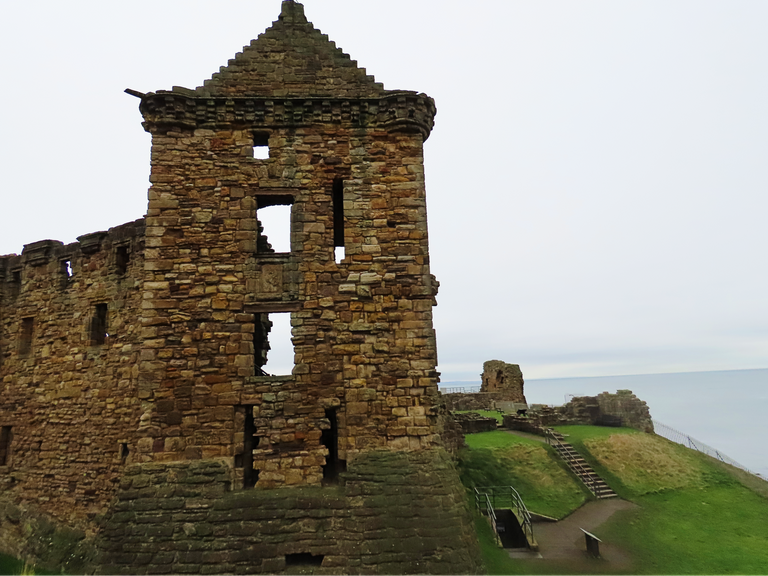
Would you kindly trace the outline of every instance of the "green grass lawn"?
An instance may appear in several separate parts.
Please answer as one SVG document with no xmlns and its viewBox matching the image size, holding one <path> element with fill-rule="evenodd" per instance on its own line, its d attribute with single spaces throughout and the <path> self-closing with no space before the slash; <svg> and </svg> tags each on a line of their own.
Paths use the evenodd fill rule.
<svg viewBox="0 0 768 576">
<path fill-rule="evenodd" d="M 520 494 L 530 511 L 558 518 L 562 518 L 582 505 L 589 497 L 589 493 L 552 454 L 552 449 L 544 443 L 510 434 L 504 430 L 467 435 L 466 439 L 469 449 L 462 452 L 459 465 L 462 480 L 467 487 L 512 485 Z"/>
<path fill-rule="evenodd" d="M 604 541 L 619 546 L 631 555 L 635 563 L 627 573 L 649 574 L 768 574 L 768 483 L 659 437 L 625 429 L 583 426 L 579 427 L 559 427 L 572 443 L 621 496 L 638 504 L 639 508 L 618 513 L 594 532 Z M 546 501 L 549 488 L 540 482 L 523 483 L 525 460 L 514 461 L 516 454 L 504 447 L 528 446 L 535 441 L 517 437 L 510 440 L 499 436 L 503 431 L 466 436 L 471 453 L 486 451 L 497 460 L 497 473 L 525 487 L 524 500 L 533 502 Z M 477 530 L 489 574 L 556 574 L 579 573 L 583 568 L 539 560 L 513 560 L 494 545 L 492 533 L 484 518 L 478 518 Z M 473 460 L 465 455 L 462 466 L 462 478 L 471 477 Z M 605 565 L 595 564 L 594 572 L 622 573 Z M 482 466 L 489 467 L 494 463 L 489 459 L 480 457 Z M 537 463 L 537 472 L 545 474 L 549 467 Z"/>
</svg>

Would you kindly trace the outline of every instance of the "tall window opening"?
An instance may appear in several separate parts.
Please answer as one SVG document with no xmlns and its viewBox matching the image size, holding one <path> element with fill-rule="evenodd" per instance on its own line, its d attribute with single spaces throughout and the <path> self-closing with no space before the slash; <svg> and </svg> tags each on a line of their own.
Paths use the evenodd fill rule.
<svg viewBox="0 0 768 576">
<path fill-rule="evenodd" d="M 115 253 L 115 264 L 117 273 L 122 276 L 126 274 L 130 260 L 129 250 L 127 246 L 117 246 Z"/>
<path fill-rule="evenodd" d="M 9 464 L 10 456 L 10 450 L 12 435 L 12 426 L 2 426 L 0 429 L 0 466 L 6 466 Z"/>
<path fill-rule="evenodd" d="M 254 356 L 255 374 L 265 376 L 288 375 L 292 373 L 294 362 L 294 352 L 292 340 L 291 317 L 290 312 L 257 314 L 255 325 L 254 342 Z"/>
<path fill-rule="evenodd" d="M 66 259 L 61 261 L 60 265 L 61 273 L 61 283 L 63 288 L 67 287 L 73 275 L 72 263 L 71 259 Z"/>
<path fill-rule="evenodd" d="M 338 264 L 345 256 L 344 220 L 343 191 L 343 179 L 337 178 L 333 180 L 332 191 L 333 227 L 333 235 L 335 260 Z"/>
<path fill-rule="evenodd" d="M 243 474 L 243 488 L 247 489 L 255 486 L 258 481 L 259 471 L 254 469 L 253 462 L 253 451 L 256 447 L 256 430 L 253 413 L 253 406 L 245 406 L 243 450 L 242 460 Z"/>
<path fill-rule="evenodd" d="M 100 303 L 95 306 L 95 310 L 93 318 L 91 320 L 90 340 L 92 346 L 99 346 L 105 344 L 108 333 L 108 316 L 107 318 L 108 308 L 106 303 Z"/>
<path fill-rule="evenodd" d="M 269 159 L 269 132 L 257 132 L 259 131 L 253 133 L 253 158 L 264 160 Z"/>
<path fill-rule="evenodd" d="M 21 276 L 21 270 L 13 270 L 11 273 L 9 291 L 9 296 L 12 298 L 16 298 L 20 294 L 22 281 Z"/>
<path fill-rule="evenodd" d="M 291 252 L 291 205 L 272 205 L 258 209 L 257 216 L 260 226 L 258 251 L 270 253 L 272 252 L 285 253 Z"/>
<path fill-rule="evenodd" d="M 330 426 L 322 431 L 321 440 L 321 444 L 327 448 L 328 452 L 325 465 L 323 465 L 323 482 L 326 484 L 334 484 L 338 479 L 338 474 L 346 469 L 346 462 L 339 458 L 338 443 L 339 436 L 338 427 L 337 408 L 325 409 L 325 418 L 329 421 Z"/>
<path fill-rule="evenodd" d="M 30 318 L 22 318 L 21 331 L 19 339 L 19 354 L 22 356 L 27 356 L 31 353 L 34 328 L 34 318 L 28 317 Z"/>
</svg>

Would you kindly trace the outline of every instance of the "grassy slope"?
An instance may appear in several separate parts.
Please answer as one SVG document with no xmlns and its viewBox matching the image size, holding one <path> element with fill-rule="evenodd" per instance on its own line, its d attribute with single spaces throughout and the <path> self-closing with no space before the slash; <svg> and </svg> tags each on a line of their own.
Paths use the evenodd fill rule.
<svg viewBox="0 0 768 576">
<path fill-rule="evenodd" d="M 570 435 L 567 439 L 578 449 L 623 497 L 639 504 L 641 508 L 617 514 L 595 532 L 605 541 L 619 545 L 631 554 L 636 561 L 629 573 L 660 574 L 766 574 L 768 568 L 768 483 L 741 473 L 712 459 L 660 438 L 626 429 L 585 427 L 562 427 L 561 431 Z M 574 568 L 539 560 L 511 560 L 501 551 L 493 548 L 491 532 L 479 524 L 478 533 L 482 543 L 488 570 L 490 574 L 541 573 L 577 573 Z M 472 448 L 492 441 L 483 439 L 476 441 L 467 437 Z M 497 435 L 495 453 L 502 449 L 505 438 Z M 609 567 L 595 564 L 596 571 L 611 571 Z M 536 492 L 539 485 L 533 484 L 529 488 Z"/>
<path fill-rule="evenodd" d="M 588 497 L 588 492 L 577 480 L 568 473 L 565 467 L 552 456 L 552 449 L 543 443 L 513 435 L 504 431 L 493 431 L 465 436 L 470 449 L 462 453 L 460 460 L 460 470 L 464 484 L 469 487 L 511 485 L 518 491 L 531 511 L 558 518 L 562 518 L 582 505 Z"/>
</svg>

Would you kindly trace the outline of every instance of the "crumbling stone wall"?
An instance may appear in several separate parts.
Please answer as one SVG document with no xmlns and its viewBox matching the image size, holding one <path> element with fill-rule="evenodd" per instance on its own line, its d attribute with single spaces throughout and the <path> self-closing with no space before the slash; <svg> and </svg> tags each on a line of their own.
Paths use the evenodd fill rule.
<svg viewBox="0 0 768 576">
<path fill-rule="evenodd" d="M 347 461 L 364 451 L 382 448 L 405 450 L 426 449 L 438 444 L 436 351 L 431 311 L 438 286 L 429 271 L 422 143 L 431 130 L 435 109 L 432 100 L 420 93 L 383 90 L 306 21 L 301 4 L 286 1 L 279 20 L 201 88 L 140 94 L 144 125 L 153 137 L 152 171 L 147 218 L 147 255 L 142 320 L 145 330 L 138 375 L 143 414 L 138 447 L 141 459 L 159 461 L 235 456 L 243 451 L 239 406 L 254 418 L 257 441 L 253 467 L 259 471 L 258 487 L 320 484 L 328 449 L 321 441 L 329 411 L 336 411 L 339 460 Z M 258 376 L 254 358 L 254 328 L 265 315 L 290 312 L 296 364 L 290 376 Z M 258 211 L 274 204 L 291 204 L 291 253 L 278 254 L 259 251 Z M 269 159 L 252 158 L 254 145 L 267 143 Z M 341 235 L 346 258 L 337 264 L 333 255 Z"/>
<path fill-rule="evenodd" d="M 498 360 L 491 360 L 485 362 L 483 366 L 483 372 L 481 376 L 481 393 L 499 393 L 501 396 L 500 400 L 522 403 L 526 403 L 524 392 L 524 380 L 519 365 L 506 363 Z"/>
<path fill-rule="evenodd" d="M 449 411 L 486 410 L 492 410 L 496 408 L 496 401 L 503 399 L 501 394 L 497 393 L 442 393 L 441 398 L 443 403 Z"/>
<path fill-rule="evenodd" d="M 537 433 L 543 433 L 544 428 L 561 425 L 597 425 L 630 427 L 649 433 L 653 433 L 653 424 L 647 404 L 638 398 L 629 390 L 620 390 L 613 394 L 604 392 L 597 396 L 574 397 L 566 405 L 555 407 L 535 404 L 530 406 L 526 417 L 519 417 L 515 415 L 504 415 L 503 426 L 512 429 Z"/>
<path fill-rule="evenodd" d="M 14 504 L 33 505 L 57 522 L 82 529 L 89 538 L 98 531 L 96 520 L 123 485 L 118 513 L 135 513 L 155 532 L 130 525 L 150 541 L 165 537 L 170 527 L 175 538 L 200 518 L 189 486 L 179 486 L 175 474 L 199 460 L 198 483 L 233 491 L 316 487 L 334 483 L 346 466 L 364 476 L 361 486 L 387 484 L 364 472 L 370 453 L 435 453 L 441 445 L 436 344 L 431 315 L 439 285 L 430 273 L 422 145 L 433 127 L 434 101 L 420 92 L 386 90 L 306 20 L 302 4 L 284 1 L 278 21 L 199 88 L 143 93 L 127 91 L 140 99 L 143 126 L 152 135 L 151 182 L 145 219 L 103 232 L 83 236 L 67 247 L 50 239 L 25 246 L 22 255 L 0 256 L 0 487 Z M 352 565 L 361 572 L 400 566 L 407 571 L 421 571 L 409 563 L 431 554 L 430 569 L 444 569 L 438 556 L 454 558 L 435 538 L 427 543 L 428 554 L 412 536 L 429 527 L 429 514 L 406 516 L 413 526 L 401 533 L 386 525 L 389 540 L 398 540 L 396 556 L 385 556 L 389 542 L 376 552 L 361 552 Z M 272 314 L 290 314 L 295 365 L 288 375 L 267 374 L 264 369 Z M 290 252 L 275 253 L 259 222 L 261 211 L 275 205 L 290 205 Z M 183 559 L 140 555 L 119 562 L 121 571 L 136 572 L 138 566 L 186 565 Z M 286 532 L 300 531 L 304 515 L 286 498 L 281 514 Z M 434 524 L 463 534 L 472 532 L 463 515 L 437 516 Z M 408 461 L 428 477 L 419 486 L 428 488 L 443 482 L 418 466 L 432 466 L 415 455 Z M 209 537 L 226 539 L 243 529 L 241 519 Z M 347 495 L 352 519 L 365 493 Z M 129 465 L 143 466 L 138 483 L 123 474 Z M 204 561 L 206 571 L 225 570 L 232 562 Z M 266 519 L 250 531 L 269 534 L 270 524 Z M 150 486 L 169 483 L 174 497 Z M 256 157 L 254 147 L 268 147 L 268 158 Z M 273 571 L 281 565 L 266 562 L 259 569 Z M 299 545 L 287 539 L 280 551 Z M 323 496 L 316 505 L 335 506 Z M 180 533 L 175 517 L 185 517 Z M 445 480 L 457 490 L 457 478 Z"/>
<path fill-rule="evenodd" d="M 0 490 L 5 497 L 36 503 L 40 510 L 73 526 L 85 527 L 89 519 L 105 511 L 122 471 L 135 455 L 138 418 L 136 382 L 139 359 L 141 284 L 144 250 L 144 226 L 141 220 L 101 232 L 85 235 L 69 246 L 49 239 L 25 246 L 21 255 L 0 256 L 0 426 L 11 428 L 6 460 L 0 468 Z M 106 322 L 97 323 L 97 307 L 104 309 Z"/>
</svg>

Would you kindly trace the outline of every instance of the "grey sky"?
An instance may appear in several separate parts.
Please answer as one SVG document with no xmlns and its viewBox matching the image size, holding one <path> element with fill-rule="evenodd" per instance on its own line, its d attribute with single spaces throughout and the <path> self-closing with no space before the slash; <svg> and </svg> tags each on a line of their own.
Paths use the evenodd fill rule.
<svg viewBox="0 0 768 576">
<path fill-rule="evenodd" d="M 308 18 L 388 88 L 425 91 L 438 102 L 437 125 L 425 148 L 432 265 L 441 285 L 435 316 L 443 381 L 473 379 L 490 357 L 520 363 L 527 378 L 768 367 L 768 273 L 765 262 L 768 173 L 768 3 L 760 1 L 487 1 L 390 0 L 386 3 L 351 0 L 305 0 Z M 141 217 L 146 209 L 150 138 L 142 129 L 137 100 L 121 92 L 126 86 L 143 92 L 179 86 L 196 87 L 278 17 L 280 0 L 136 0 L 129 2 L 31 0 L 4 4 L 0 10 L 0 59 L 3 81 L 4 136 L 1 141 L 0 254 L 19 252 L 24 244 L 49 237 L 69 242 L 77 236 Z"/>
</svg>

